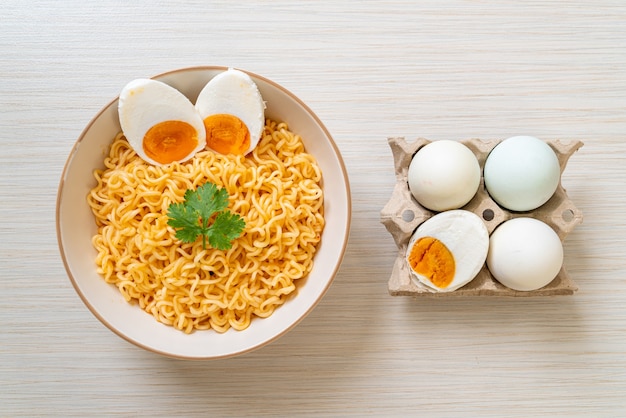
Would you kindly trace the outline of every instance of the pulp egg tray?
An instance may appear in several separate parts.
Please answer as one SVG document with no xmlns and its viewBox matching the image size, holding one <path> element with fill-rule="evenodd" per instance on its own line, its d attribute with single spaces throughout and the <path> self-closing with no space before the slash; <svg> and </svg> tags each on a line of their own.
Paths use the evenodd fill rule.
<svg viewBox="0 0 626 418">
<path fill-rule="evenodd" d="M 410 163 L 417 150 L 432 141 L 420 138 L 410 144 L 402 136 L 387 139 L 394 158 L 396 182 L 392 196 L 380 212 L 381 222 L 392 236 L 398 248 L 398 252 L 387 287 L 391 296 L 538 296 L 571 295 L 577 290 L 577 286 L 573 283 L 564 265 L 553 281 L 542 288 L 532 291 L 517 291 L 506 287 L 494 279 L 485 264 L 476 277 L 463 287 L 451 292 L 437 292 L 412 279 L 405 258 L 409 239 L 417 227 L 436 213 L 421 206 L 413 197 L 408 187 L 407 174 Z M 533 211 L 521 212 L 511 212 L 499 206 L 489 195 L 485 189 L 482 175 L 479 190 L 470 202 L 461 209 L 473 212 L 483 220 L 490 235 L 500 223 L 516 217 L 532 217 L 544 222 L 554 229 L 562 241 L 583 219 L 582 213 L 568 197 L 560 181 L 556 191 L 549 201 Z M 584 144 L 580 141 L 563 142 L 559 140 L 544 141 L 556 152 L 562 174 L 571 155 Z M 481 172 L 488 154 L 501 140 L 488 141 L 477 139 L 469 139 L 460 141 L 472 150 L 479 161 Z"/>
</svg>

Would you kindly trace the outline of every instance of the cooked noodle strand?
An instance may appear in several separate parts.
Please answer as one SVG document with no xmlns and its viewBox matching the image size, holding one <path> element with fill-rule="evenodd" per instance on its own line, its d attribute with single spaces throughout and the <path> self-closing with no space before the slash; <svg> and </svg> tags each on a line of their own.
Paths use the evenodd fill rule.
<svg viewBox="0 0 626 418">
<path fill-rule="evenodd" d="M 321 172 L 314 158 L 305 152 L 301 138 L 290 131 L 286 124 L 268 120 L 261 141 L 248 156 L 226 156 L 210 151 L 202 151 L 189 161 L 160 167 L 149 165 L 137 156 L 121 133 L 117 135 L 104 162 L 105 169 L 93 173 L 98 185 L 89 192 L 88 199 L 98 230 L 92 241 L 98 252 L 96 259 L 98 271 L 107 282 L 116 286 L 127 301 L 136 304 L 159 321 L 187 333 L 210 329 L 221 332 L 246 329 L 254 317 L 267 318 L 297 290 L 297 281 L 310 273 L 324 224 Z M 230 197 L 229 209 L 243 217 L 246 223 L 245 230 L 229 250 L 202 249 L 201 239 L 192 244 L 179 242 L 168 223 L 167 212 L 170 203 L 183 201 L 186 189 L 194 189 L 207 181 L 226 189 Z"/>
</svg>

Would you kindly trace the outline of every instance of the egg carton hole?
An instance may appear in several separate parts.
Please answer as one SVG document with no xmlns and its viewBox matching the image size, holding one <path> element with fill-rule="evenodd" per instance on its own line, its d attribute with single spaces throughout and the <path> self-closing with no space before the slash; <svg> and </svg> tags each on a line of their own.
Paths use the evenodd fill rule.
<svg viewBox="0 0 626 418">
<path fill-rule="evenodd" d="M 494 279 L 485 265 L 473 281 L 453 292 L 436 292 L 412 280 L 405 261 L 406 251 L 410 237 L 418 226 L 436 213 L 424 208 L 415 201 L 408 188 L 407 173 L 410 162 L 414 154 L 423 146 L 432 141 L 421 137 L 410 143 L 402 137 L 388 138 L 388 142 L 393 154 L 396 177 L 396 184 L 391 197 L 381 211 L 381 221 L 395 240 L 398 251 L 388 283 L 389 293 L 393 296 L 426 296 L 441 297 L 464 296 L 548 296 L 573 294 L 577 289 L 564 265 L 554 281 L 540 289 L 526 292 L 516 291 L 505 287 Z M 475 198 L 462 208 L 471 211 L 483 219 L 490 233 L 499 225 L 507 220 L 520 216 L 528 216 L 544 221 L 554 229 L 562 240 L 582 221 L 582 214 L 568 197 L 561 184 L 552 199 L 538 209 L 526 212 L 513 212 L 499 206 L 485 191 L 483 178 Z M 562 175 L 570 156 L 584 144 L 580 141 L 568 141 L 552 140 L 547 142 L 555 152 L 559 160 Z M 489 153 L 501 140 L 468 139 L 460 141 L 473 151 L 477 158 L 482 171 Z"/>
<path fill-rule="evenodd" d="M 563 211 L 561 215 L 563 220 L 568 223 L 573 221 L 575 216 L 574 211 L 570 209 L 567 209 Z"/>
<path fill-rule="evenodd" d="M 486 209 L 482 212 L 482 216 L 483 220 L 488 221 L 490 221 L 494 219 L 495 215 L 494 211 L 491 209 Z"/>
<path fill-rule="evenodd" d="M 404 210 L 401 216 L 403 221 L 408 222 L 412 222 L 415 218 L 415 213 L 411 210 Z"/>
</svg>

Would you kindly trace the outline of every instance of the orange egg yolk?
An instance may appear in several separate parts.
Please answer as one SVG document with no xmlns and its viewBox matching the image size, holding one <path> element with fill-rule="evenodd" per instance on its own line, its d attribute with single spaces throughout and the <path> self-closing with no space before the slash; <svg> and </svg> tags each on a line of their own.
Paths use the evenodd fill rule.
<svg viewBox="0 0 626 418">
<path fill-rule="evenodd" d="M 236 116 L 228 114 L 215 114 L 204 119 L 204 124 L 206 129 L 207 141 L 207 146 L 212 149 L 222 154 L 244 154 L 248 149 L 250 145 L 250 136 L 249 131 L 245 123 Z"/>
<path fill-rule="evenodd" d="M 409 264 L 414 271 L 419 274 L 428 278 L 433 284 L 439 288 L 445 288 L 452 282 L 455 272 L 455 261 L 453 255 L 443 243 L 435 238 L 431 237 L 424 237 L 417 240 L 414 244 L 410 252 L 408 259 Z"/>
<path fill-rule="evenodd" d="M 169 120 L 157 124 L 150 128 L 143 138 L 143 149 L 147 156 L 159 163 L 165 164 L 180 160 L 187 156 L 197 147 L 198 143 L 197 132 L 195 128 L 186 122 L 175 120 Z"/>
</svg>

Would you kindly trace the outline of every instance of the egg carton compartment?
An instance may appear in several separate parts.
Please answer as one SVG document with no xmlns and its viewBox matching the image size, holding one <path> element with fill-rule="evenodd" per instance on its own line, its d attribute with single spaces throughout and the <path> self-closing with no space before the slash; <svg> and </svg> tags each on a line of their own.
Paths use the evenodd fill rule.
<svg viewBox="0 0 626 418">
<path fill-rule="evenodd" d="M 391 197 L 380 213 L 381 222 L 392 236 L 398 248 L 398 253 L 388 283 L 389 294 L 393 296 L 433 296 L 437 297 L 464 296 L 538 296 L 571 295 L 578 289 L 571 279 L 564 265 L 553 281 L 542 288 L 532 291 L 517 291 L 504 286 L 494 279 L 485 264 L 474 279 L 464 286 L 452 292 L 437 292 L 415 281 L 411 277 L 405 256 L 410 237 L 419 225 L 437 213 L 423 207 L 414 199 L 409 189 L 407 178 L 409 166 L 413 156 L 421 147 L 432 141 L 421 137 L 410 143 L 403 137 L 393 137 L 387 139 L 393 155 L 396 178 L 396 183 Z M 562 241 L 583 219 L 582 213 L 569 198 L 560 180 L 555 193 L 546 203 L 533 211 L 513 212 L 500 207 L 488 194 L 484 185 L 484 179 L 481 174 L 479 190 L 470 202 L 460 209 L 472 211 L 483 220 L 490 234 L 503 222 L 516 217 L 531 217 L 542 221 L 552 227 Z M 584 144 L 580 141 L 549 140 L 545 141 L 555 152 L 559 160 L 561 177 L 571 155 Z M 502 140 L 467 139 L 460 141 L 473 151 L 477 158 L 482 171 L 486 159 L 490 151 Z"/>
</svg>

